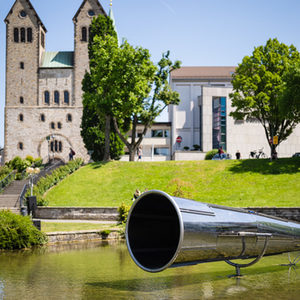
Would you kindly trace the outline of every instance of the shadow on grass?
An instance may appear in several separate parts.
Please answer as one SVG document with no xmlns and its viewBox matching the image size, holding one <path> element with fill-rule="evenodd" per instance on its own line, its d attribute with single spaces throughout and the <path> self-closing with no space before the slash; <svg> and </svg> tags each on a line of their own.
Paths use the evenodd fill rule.
<svg viewBox="0 0 300 300">
<path fill-rule="evenodd" d="M 102 167 L 108 163 L 109 162 L 100 161 L 99 162 L 95 162 L 91 164 L 93 169 L 98 169 Z"/>
<path fill-rule="evenodd" d="M 272 162 L 268 159 L 255 159 L 241 160 L 234 165 L 229 168 L 229 171 L 236 173 L 242 173 L 249 172 L 258 173 L 266 175 L 292 174 L 300 173 L 300 158 L 281 158 Z"/>
</svg>

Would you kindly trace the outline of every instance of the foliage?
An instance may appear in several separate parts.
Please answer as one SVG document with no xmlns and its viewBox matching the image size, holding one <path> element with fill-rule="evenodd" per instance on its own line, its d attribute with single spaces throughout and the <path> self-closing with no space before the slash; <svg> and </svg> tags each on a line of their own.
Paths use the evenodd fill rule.
<svg viewBox="0 0 300 300">
<path fill-rule="evenodd" d="M 169 183 L 175 178 L 190 183 L 190 187 L 185 190 L 190 193 L 189 198 L 199 201 L 236 207 L 259 206 L 276 206 L 280 207 L 287 206 L 295 207 L 300 206 L 299 192 L 300 188 L 300 159 L 285 159 L 281 158 L 272 162 L 268 160 L 232 160 L 214 161 L 210 160 L 196 161 L 139 162 L 130 163 L 118 161 L 106 163 L 95 163 L 84 166 L 74 174 L 67 178 L 54 188 L 47 192 L 45 199 L 52 206 L 102 207 L 107 206 L 119 207 L 124 202 L 127 206 L 132 204 L 132 193 L 138 186 L 140 190 L 160 190 L 172 194 L 175 188 Z"/>
<path fill-rule="evenodd" d="M 189 191 L 193 188 L 191 184 L 188 182 L 186 182 L 179 178 L 175 178 L 171 180 L 168 186 L 168 187 L 172 189 L 171 195 L 176 196 L 174 197 L 189 198 L 191 194 L 190 193 Z"/>
<path fill-rule="evenodd" d="M 195 151 L 199 151 L 200 149 L 200 145 L 196 144 L 194 144 L 193 147 Z"/>
<path fill-rule="evenodd" d="M 37 202 L 38 206 L 46 206 L 49 202 L 43 198 L 44 193 L 53 186 L 65 178 L 76 170 L 83 164 L 83 160 L 79 158 L 76 159 L 71 161 L 70 161 L 65 165 L 58 168 L 53 171 L 50 175 L 46 175 L 46 177 L 42 177 L 33 188 L 33 193 L 37 198 Z M 30 196 L 30 191 L 28 190 L 26 194 L 26 196 Z"/>
<path fill-rule="evenodd" d="M 38 168 L 42 166 L 43 162 L 42 158 L 38 157 L 39 158 L 35 158 L 33 161 L 33 165 L 34 167 L 38 167 Z"/>
<path fill-rule="evenodd" d="M 81 127 L 81 135 L 83 139 L 86 149 L 93 151 L 91 156 L 94 161 L 101 161 L 104 159 L 105 139 L 105 124 L 104 119 L 99 117 L 95 110 L 91 108 L 91 106 L 86 103 L 84 106 Z M 110 157 L 115 160 L 120 159 L 120 156 L 124 154 L 124 144 L 117 135 L 113 129 L 110 134 Z M 113 124 L 110 125 L 113 127 Z"/>
<path fill-rule="evenodd" d="M 251 56 L 245 56 L 242 62 L 237 68 L 232 80 L 233 88 L 233 92 L 230 96 L 232 100 L 232 107 L 236 109 L 229 114 L 238 120 L 244 119 L 249 120 L 253 119 L 257 120 L 263 125 L 267 140 L 270 141 L 274 136 L 278 136 L 278 144 L 285 140 L 292 132 L 299 121 L 299 111 L 294 111 L 290 112 L 290 102 L 289 97 L 282 97 L 285 87 L 289 87 L 289 83 L 284 82 L 290 78 L 284 75 L 290 70 L 290 67 L 300 63 L 300 54 L 293 45 L 289 46 L 279 42 L 277 39 L 269 39 L 265 46 L 260 46 L 255 48 Z M 277 145 L 270 144 L 272 154 L 275 153 Z"/>
<path fill-rule="evenodd" d="M 12 169 L 7 166 L 4 166 L 0 167 L 0 181 L 6 177 L 6 176 L 12 172 Z"/>
<path fill-rule="evenodd" d="M 183 149 L 187 151 L 188 149 L 189 151 L 189 147 L 188 146 L 184 146 Z"/>
<path fill-rule="evenodd" d="M 218 149 L 213 149 L 209 151 L 208 151 L 205 156 L 205 160 L 211 160 L 215 154 L 216 155 L 218 153 Z"/>
<path fill-rule="evenodd" d="M 122 203 L 118 208 L 119 218 L 118 220 L 123 224 L 125 224 L 127 221 L 128 214 L 130 210 L 130 206 L 129 206 L 122 202 Z"/>
<path fill-rule="evenodd" d="M 28 248 L 35 245 L 40 245 L 45 244 L 47 240 L 46 236 L 33 226 L 31 219 L 29 217 L 25 217 L 14 214 L 9 211 L 2 210 L 0 213 L 0 249 L 4 249 L 9 250 L 17 249 Z"/>
<path fill-rule="evenodd" d="M 33 156 L 29 155 L 28 155 L 24 158 L 31 163 L 32 165 L 34 161 L 34 160 Z"/>
</svg>

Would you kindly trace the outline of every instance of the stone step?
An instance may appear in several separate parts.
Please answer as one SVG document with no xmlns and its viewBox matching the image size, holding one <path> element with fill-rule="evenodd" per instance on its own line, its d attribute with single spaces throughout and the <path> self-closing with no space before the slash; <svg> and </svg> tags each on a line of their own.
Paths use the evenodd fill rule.
<svg viewBox="0 0 300 300">
<path fill-rule="evenodd" d="M 0 210 L 8 210 L 15 214 L 19 215 L 21 214 L 20 209 L 21 208 L 13 207 L 0 207 Z"/>
<path fill-rule="evenodd" d="M 19 194 L 16 194 L 12 195 L 0 195 L 0 207 L 18 207 L 19 205 Z"/>
</svg>

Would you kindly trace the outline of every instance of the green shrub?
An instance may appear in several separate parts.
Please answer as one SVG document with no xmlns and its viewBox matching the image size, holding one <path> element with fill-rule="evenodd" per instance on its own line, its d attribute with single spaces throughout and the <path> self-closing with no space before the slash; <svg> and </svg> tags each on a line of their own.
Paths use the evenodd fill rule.
<svg viewBox="0 0 300 300">
<path fill-rule="evenodd" d="M 194 144 L 193 147 L 195 151 L 201 150 L 200 149 L 200 145 L 196 144 Z"/>
<path fill-rule="evenodd" d="M 12 172 L 12 169 L 7 166 L 2 166 L 4 167 L 0 167 L 0 181 L 5 178 L 8 174 Z"/>
<path fill-rule="evenodd" d="M 34 160 L 33 156 L 29 155 L 27 155 L 25 159 L 26 160 L 30 162 L 31 164 L 32 165 L 34 161 Z"/>
<path fill-rule="evenodd" d="M 123 202 L 120 207 L 118 209 L 119 216 L 118 220 L 122 223 L 125 224 L 127 221 L 128 214 L 130 209 L 130 206 L 126 205 Z"/>
<path fill-rule="evenodd" d="M 35 158 L 33 162 L 33 166 L 36 167 L 41 167 L 43 163 L 43 162 L 42 158 L 38 157 L 39 158 Z"/>
<path fill-rule="evenodd" d="M 47 239 L 44 234 L 34 227 L 29 217 L 25 217 L 18 215 L 14 214 L 9 211 L 2 210 L 0 213 L 0 249 L 10 250 L 17 249 L 28 248 L 35 245 L 41 245 L 46 243 Z"/>
<path fill-rule="evenodd" d="M 41 178 L 34 187 L 33 189 L 33 193 L 37 198 L 37 205 L 40 206 L 46 206 L 48 205 L 48 201 L 46 201 L 43 197 L 46 191 L 52 187 L 79 168 L 83 163 L 82 159 L 79 158 L 69 162 L 65 165 L 58 168 L 54 170 L 51 174 Z M 28 197 L 30 193 L 29 189 L 26 194 Z"/>
<path fill-rule="evenodd" d="M 212 159 L 214 155 L 218 153 L 218 149 L 211 149 L 213 150 L 208 151 L 205 156 L 205 160 L 211 160 Z"/>
</svg>

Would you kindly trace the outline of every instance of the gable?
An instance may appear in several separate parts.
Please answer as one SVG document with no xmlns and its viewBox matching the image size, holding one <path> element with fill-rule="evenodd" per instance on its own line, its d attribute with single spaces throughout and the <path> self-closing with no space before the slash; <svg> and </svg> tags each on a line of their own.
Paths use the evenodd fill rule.
<svg viewBox="0 0 300 300">
<path fill-rule="evenodd" d="M 99 2 L 98 0 L 84 0 L 73 18 L 73 21 L 76 22 L 78 17 L 80 14 L 88 4 L 95 10 L 97 16 L 99 14 L 107 15 L 102 6 Z"/>
</svg>

